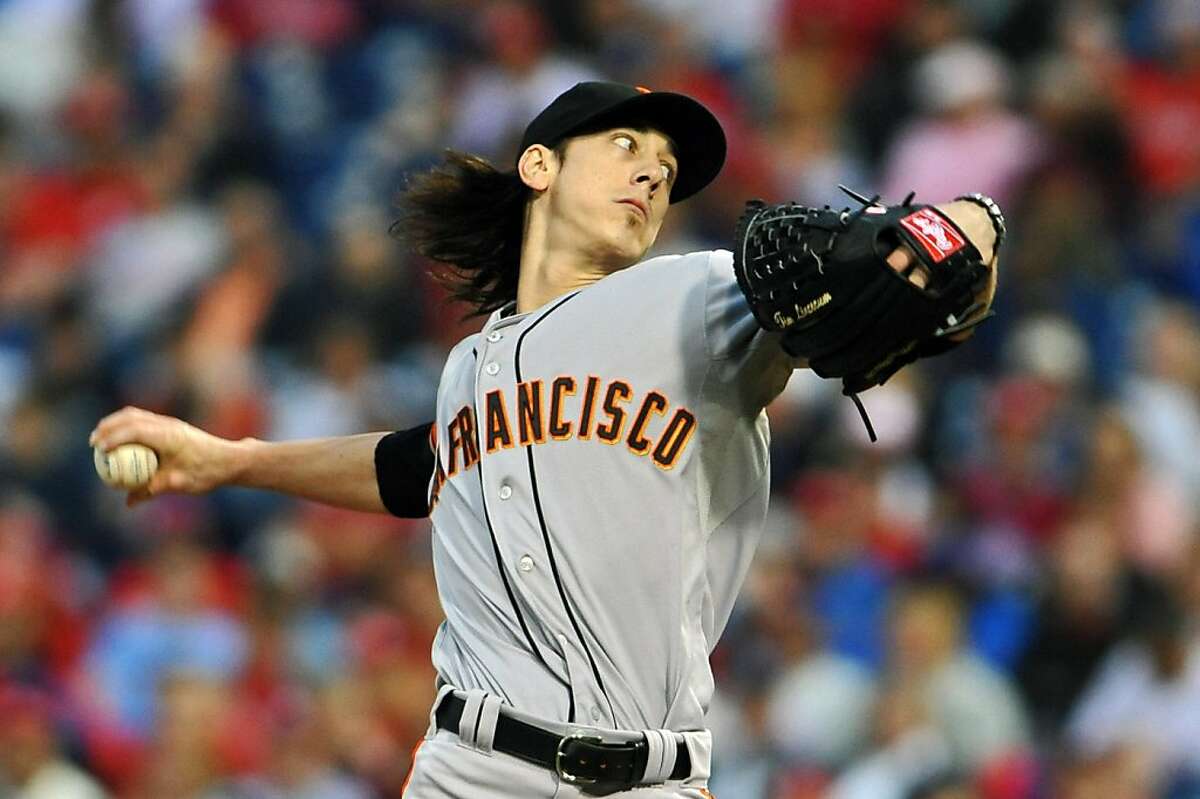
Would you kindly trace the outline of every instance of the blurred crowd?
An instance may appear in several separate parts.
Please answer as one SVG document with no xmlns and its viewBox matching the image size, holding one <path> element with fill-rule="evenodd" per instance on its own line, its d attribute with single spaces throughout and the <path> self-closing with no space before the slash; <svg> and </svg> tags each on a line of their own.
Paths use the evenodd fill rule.
<svg viewBox="0 0 1200 799">
<path fill-rule="evenodd" d="M 222 436 L 285 439 L 404 428 L 431 418 L 437 378 L 447 348 L 476 327 L 388 232 L 398 187 L 450 146 L 510 164 L 524 123 L 576 80 L 604 78 L 687 92 L 713 108 L 729 133 L 730 158 L 716 185 L 670 213 L 656 252 L 726 247 L 746 198 L 845 205 L 835 186 L 938 202 L 968 190 L 993 194 L 1010 218 L 995 318 L 952 355 L 912 367 L 863 398 L 881 438 L 872 446 L 837 386 L 800 371 L 772 407 L 774 500 L 766 537 L 724 639 L 714 653 L 714 794 L 725 799 L 1135 799 L 1200 797 L 1200 2 L 1179 0 L 0 0 L 0 796 L 24 799 L 357 799 L 398 796 L 434 692 L 428 649 L 441 616 L 429 563 L 429 524 L 346 512 L 243 489 L 159 499 L 131 510 L 93 474 L 86 436 L 99 417 L 127 403 L 179 416 Z"/>
</svg>

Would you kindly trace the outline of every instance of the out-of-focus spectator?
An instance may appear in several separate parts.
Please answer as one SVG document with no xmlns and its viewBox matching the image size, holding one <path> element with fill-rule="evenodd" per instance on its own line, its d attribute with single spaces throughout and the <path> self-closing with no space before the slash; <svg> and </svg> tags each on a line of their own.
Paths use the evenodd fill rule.
<svg viewBox="0 0 1200 799">
<path fill-rule="evenodd" d="M 973 774 L 987 764 L 1025 750 L 1030 744 L 1027 718 L 1013 683 L 967 648 L 963 633 L 963 603 L 952 590 L 939 585 L 916 586 L 901 593 L 893 614 L 890 630 L 889 671 L 895 678 L 913 689 L 923 714 L 949 748 L 952 765 Z"/>
<path fill-rule="evenodd" d="M 983 404 L 983 448 L 972 451 L 958 448 L 955 454 L 966 454 L 969 460 L 952 480 L 957 485 L 953 495 L 963 514 L 962 527 L 943 544 L 955 570 L 969 579 L 985 585 L 1023 585 L 1035 571 L 1039 545 L 1051 536 L 1069 507 L 1069 486 L 1060 484 L 1067 477 L 1057 472 L 1058 420 L 1070 418 L 1056 411 L 1059 400 L 1051 389 L 1031 379 L 1015 377 L 996 384 Z"/>
<path fill-rule="evenodd" d="M 1065 799 L 1090 799 L 1097 796 L 1132 797 L 1154 796 L 1159 788 L 1151 762 L 1142 753 L 1131 749 L 1120 749 L 1098 756 L 1077 756 L 1064 759 L 1058 766 L 1049 787 L 1055 796 L 1061 796 Z"/>
<path fill-rule="evenodd" d="M 227 682 L 194 673 L 178 672 L 156 683 L 158 693 L 156 723 L 158 732 L 152 740 L 144 767 L 134 782 L 129 794 L 140 799 L 162 796 L 201 797 L 219 785 L 224 765 L 221 759 L 221 736 L 236 733 L 229 726 L 233 703 Z"/>
<path fill-rule="evenodd" d="M 143 211 L 149 199 L 129 137 L 133 98 L 118 72 L 105 69 L 91 74 L 74 86 L 62 111 L 62 130 L 71 146 L 72 157 L 63 161 L 31 162 L 9 176 L 8 205 L 0 215 L 0 239 L 6 242 L 10 262 L 0 272 L 0 306 L 7 316 L 28 316 L 50 306 L 79 284 L 78 270 L 96 243 L 111 229 Z"/>
<path fill-rule="evenodd" d="M 875 729 L 875 746 L 865 756 L 845 770 L 831 787 L 830 796 L 839 799 L 903 799 L 920 786 L 949 773 L 954 766 L 953 754 L 947 742 L 929 717 L 928 708 L 917 685 L 904 681 L 898 681 L 883 688 L 876 708 Z"/>
<path fill-rule="evenodd" d="M 1192 134 L 1200 125 L 1200 9 L 1188 0 L 1154 0 L 1146 5 L 1152 16 L 1153 37 L 1157 46 L 1156 58 L 1131 61 L 1118 86 L 1123 116 L 1132 134 L 1139 179 L 1153 197 L 1173 197 L 1192 189 L 1200 178 L 1200 145 Z"/>
<path fill-rule="evenodd" d="M 88 3 L 84 0 L 11 0 L 0 7 L 0 107 L 28 118 L 35 124 L 45 122 L 73 88 L 74 83 L 85 70 L 85 26 Z"/>
<path fill-rule="evenodd" d="M 362 781 L 340 771 L 335 762 L 329 733 L 314 697 L 299 694 L 291 698 L 290 706 L 278 709 L 268 721 L 270 728 L 268 735 L 269 754 L 264 765 L 246 776 L 234 779 L 209 795 L 223 799 L 369 799 L 375 795 Z"/>
<path fill-rule="evenodd" d="M 545 19 L 533 4 L 511 0 L 487 4 L 477 19 L 478 26 L 475 32 L 490 60 L 475 66 L 460 91 L 457 114 L 450 131 L 451 146 L 500 160 L 515 156 L 516 139 L 529 121 L 556 96 L 578 82 L 597 79 L 598 75 L 587 66 L 568 56 L 556 52 Z"/>
<path fill-rule="evenodd" d="M 748 689 L 743 691 L 717 690 L 706 718 L 714 735 L 714 754 L 714 771 L 710 786 L 711 790 L 725 795 L 762 796 L 771 795 L 771 786 L 779 769 L 778 758 L 772 753 L 772 743 L 767 734 L 765 720 L 767 706 L 761 690 Z"/>
<path fill-rule="evenodd" d="M 688 46 L 693 52 L 709 52 L 718 62 L 737 68 L 773 49 L 778 43 L 787 3 L 782 0 L 748 0 L 735 6 L 713 0 L 632 0 L 632 4 L 653 13 L 654 17 L 643 22 L 651 27 L 644 35 L 645 44 L 651 46 L 667 27 L 681 29 Z"/>
<path fill-rule="evenodd" d="M 43 686 L 60 685 L 71 678 L 82 654 L 87 632 L 87 612 L 98 598 L 89 582 L 86 565 L 61 549 L 54 536 L 53 518 L 46 507 L 31 496 L 13 493 L 0 497 L 0 683 L 7 679 Z"/>
<path fill-rule="evenodd" d="M 95 688 L 97 709 L 107 711 L 115 728 L 147 738 L 155 734 L 159 723 L 159 692 L 164 682 L 179 674 L 200 675 L 217 682 L 233 679 L 246 660 L 246 632 L 235 613 L 241 600 L 240 567 L 207 551 L 196 538 L 206 520 L 190 518 L 198 511 L 195 503 L 164 504 L 148 513 L 146 535 L 156 537 L 144 562 L 123 572 L 114 582 L 116 593 L 113 612 L 97 626 L 87 656 L 87 672 Z M 183 516 L 174 520 L 163 514 Z"/>
<path fill-rule="evenodd" d="M 885 618 L 893 577 L 886 563 L 873 556 L 870 546 L 871 538 L 879 529 L 875 488 L 870 476 L 847 470 L 816 471 L 801 476 L 793 490 L 795 507 L 803 522 L 799 568 L 809 587 L 805 594 L 829 647 L 835 652 L 853 658 L 870 667 L 876 667 L 883 659 Z"/>
<path fill-rule="evenodd" d="M 766 730 L 782 755 L 790 762 L 818 768 L 827 773 L 835 773 L 857 753 L 865 741 L 875 690 L 871 673 L 860 663 L 824 649 L 813 620 L 800 613 L 779 621 L 775 636 L 782 658 L 777 677 L 766 692 Z"/>
<path fill-rule="evenodd" d="M 1174 303 L 1155 303 L 1143 309 L 1135 341 L 1135 369 L 1121 385 L 1121 405 L 1125 419 L 1136 435 L 1149 465 L 1153 468 L 1180 480 L 1193 507 L 1200 499 L 1200 458 L 1196 457 L 1196 442 L 1200 441 L 1200 322 L 1194 309 Z"/>
<path fill-rule="evenodd" d="M 90 306 L 110 342 L 126 346 L 133 335 L 151 332 L 168 320 L 176 304 L 201 281 L 214 275 L 228 246 L 228 234 L 214 210 L 185 195 L 186 185 L 190 175 L 192 155 L 185 141 L 175 138 L 159 142 L 141 165 L 143 181 L 149 194 L 147 211 L 114 226 L 98 244 L 87 270 Z"/>
<path fill-rule="evenodd" d="M 857 139 L 867 161 L 873 167 L 879 167 L 899 126 L 903 124 L 918 110 L 918 100 L 910 76 L 917 62 L 927 54 L 942 45 L 960 38 L 969 31 L 966 11 L 962 4 L 948 0 L 920 0 L 909 4 L 904 13 L 891 28 L 884 27 L 881 47 L 864 66 L 864 75 L 854 88 L 847 115 L 849 124 L 847 134 Z"/>
<path fill-rule="evenodd" d="M 852 148 L 853 144 L 844 134 L 840 122 L 843 112 L 843 76 L 840 65 L 825 51 L 817 50 L 786 51 L 774 57 L 773 66 L 781 76 L 778 96 L 774 100 L 774 112 L 767 131 L 767 145 L 772 155 L 771 170 L 782 196 L 792 201 L 816 205 L 841 203 L 847 198 L 837 190 L 838 184 L 861 187 L 867 184 L 866 168 Z"/>
<path fill-rule="evenodd" d="M 180 335 L 177 356 L 184 383 L 194 402 L 196 418 L 217 434 L 232 438 L 264 434 L 267 425 L 260 381 L 257 345 L 260 340 L 290 264 L 302 258 L 283 233 L 278 197 L 268 187 L 250 183 L 238 183 L 227 188 L 221 197 L 229 248 L 225 265 L 200 289 Z"/>
<path fill-rule="evenodd" d="M 1186 624 L 1181 607 L 1169 599 L 1150 608 L 1131 638 L 1111 652 L 1075 707 L 1068 722 L 1068 740 L 1079 751 L 1092 758 L 1124 750 L 1134 751 L 1146 760 L 1157 784 L 1153 790 L 1162 790 L 1176 780 L 1195 780 L 1200 774 L 1200 742 L 1194 733 L 1200 723 L 1200 644 Z"/>
<path fill-rule="evenodd" d="M 65 757 L 54 729 L 54 714 L 49 697 L 32 689 L 0 683 L 0 716 L 4 721 L 0 728 L 0 794 L 13 799 L 104 799 L 108 794 L 99 783 Z"/>
<path fill-rule="evenodd" d="M 852 0 L 835 0 L 831 2 L 816 0 L 779 0 L 775 18 L 780 44 L 787 50 L 800 50 L 809 48 L 826 51 L 839 74 L 856 77 L 877 54 L 886 34 L 895 27 L 904 27 L 905 14 L 921 4 L 910 0 L 867 0 L 863 3 Z"/>
<path fill-rule="evenodd" d="M 885 197 L 900 199 L 915 190 L 919 196 L 934 200 L 956 196 L 960 185 L 974 185 L 1003 203 L 1010 203 L 1021 180 L 1039 158 L 1040 138 L 1027 120 L 1005 107 L 1011 84 L 1008 67 L 999 54 L 977 42 L 966 40 L 941 45 L 915 65 L 913 93 L 925 115 L 912 122 L 897 137 L 883 167 L 880 188 Z"/>
<path fill-rule="evenodd" d="M 1120 533 L 1125 554 L 1131 565 L 1148 573 L 1167 575 L 1184 559 L 1191 546 L 1193 531 L 1198 520 L 1190 498 L 1176 475 L 1148 468 L 1133 432 L 1119 413 L 1110 409 L 1101 413 L 1093 425 L 1091 453 L 1086 478 L 1080 490 L 1079 504 L 1092 512 L 1110 517 L 1110 525 Z"/>
<path fill-rule="evenodd" d="M 1064 523 L 1047 550 L 1047 572 L 1027 645 L 1015 672 L 1036 730 L 1041 740 L 1052 739 L 1112 648 L 1132 632 L 1139 619 L 1147 616 L 1156 591 L 1154 583 L 1124 560 L 1120 529 L 1114 525 L 1112 519 L 1084 510 Z"/>
</svg>

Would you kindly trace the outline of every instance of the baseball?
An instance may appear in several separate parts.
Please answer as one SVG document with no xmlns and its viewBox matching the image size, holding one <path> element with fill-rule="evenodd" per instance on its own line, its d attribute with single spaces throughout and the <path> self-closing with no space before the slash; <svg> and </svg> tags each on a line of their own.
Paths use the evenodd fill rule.
<svg viewBox="0 0 1200 799">
<path fill-rule="evenodd" d="M 130 443 L 118 446 L 106 452 L 97 447 L 93 451 L 95 468 L 100 477 L 107 485 L 122 489 L 135 489 L 148 483 L 154 475 L 158 466 L 158 457 L 154 450 L 142 444 Z"/>
</svg>

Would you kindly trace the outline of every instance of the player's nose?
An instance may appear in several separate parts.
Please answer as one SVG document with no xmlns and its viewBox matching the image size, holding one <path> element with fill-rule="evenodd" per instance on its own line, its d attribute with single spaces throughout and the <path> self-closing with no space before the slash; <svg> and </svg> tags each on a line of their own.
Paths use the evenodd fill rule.
<svg viewBox="0 0 1200 799">
<path fill-rule="evenodd" d="M 655 197 L 661 189 L 665 179 L 662 174 L 661 167 L 656 163 L 643 165 L 635 173 L 633 179 L 634 185 L 640 188 L 645 187 L 648 191 L 651 198 Z"/>
</svg>

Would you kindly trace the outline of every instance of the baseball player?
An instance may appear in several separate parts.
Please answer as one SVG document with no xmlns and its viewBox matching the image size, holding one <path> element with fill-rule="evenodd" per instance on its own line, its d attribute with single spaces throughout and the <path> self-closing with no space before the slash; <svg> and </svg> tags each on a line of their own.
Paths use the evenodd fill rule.
<svg viewBox="0 0 1200 799">
<path fill-rule="evenodd" d="M 156 449 L 162 465 L 150 484 L 130 494 L 131 504 L 167 491 L 202 492 L 223 485 L 259 487 L 350 508 L 432 519 L 434 567 L 445 619 L 432 646 L 439 691 L 404 793 L 407 798 L 616 796 L 701 798 L 707 794 L 712 742 L 704 718 L 714 687 L 709 661 L 755 552 L 769 497 L 767 407 L 799 365 L 842 380 L 849 395 L 882 382 L 904 363 L 954 346 L 989 312 L 1003 222 L 993 203 L 978 195 L 941 206 L 887 205 L 859 196 L 857 210 L 751 203 L 728 249 L 644 259 L 671 205 L 699 192 L 720 170 L 727 149 L 720 124 L 705 107 L 683 95 L 596 81 L 577 85 L 554 100 L 526 129 L 515 171 L 501 171 L 476 158 L 458 155 L 409 184 L 397 229 L 416 250 L 450 265 L 456 295 L 487 315 L 483 328 L 452 348 L 440 379 L 434 422 L 410 430 L 299 442 L 226 441 L 172 418 L 128 407 L 101 420 L 92 437 L 101 448 L 137 441 Z"/>
</svg>

